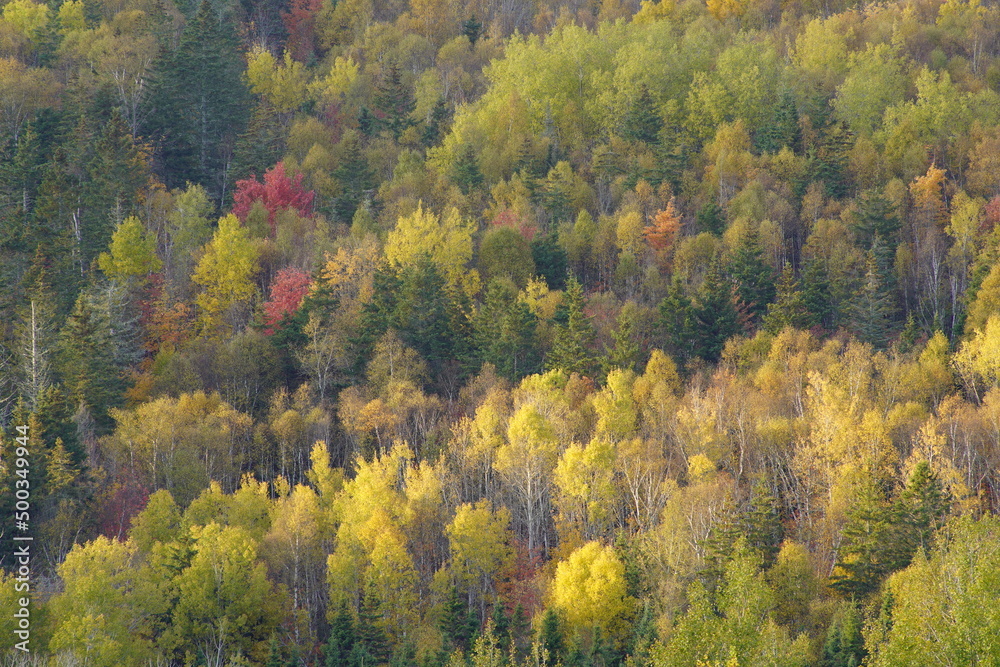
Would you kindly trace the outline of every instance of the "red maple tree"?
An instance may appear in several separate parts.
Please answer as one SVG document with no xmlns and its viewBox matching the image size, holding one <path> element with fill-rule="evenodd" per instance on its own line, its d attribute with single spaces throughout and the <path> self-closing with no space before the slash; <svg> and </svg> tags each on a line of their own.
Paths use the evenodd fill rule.
<svg viewBox="0 0 1000 667">
<path fill-rule="evenodd" d="M 265 333 L 269 336 L 273 334 L 278 324 L 287 316 L 295 314 L 309 290 L 311 280 L 309 274 L 301 269 L 293 268 L 285 268 L 278 272 L 271 286 L 270 293 L 270 300 L 264 304 Z"/>
<path fill-rule="evenodd" d="M 275 166 L 266 171 L 261 182 L 253 175 L 248 179 L 237 181 L 234 196 L 233 212 L 241 221 L 245 221 L 254 203 L 261 202 L 269 214 L 268 219 L 273 236 L 275 230 L 275 216 L 278 211 L 284 209 L 295 209 L 301 217 L 311 217 L 315 193 L 302 187 L 303 174 L 299 173 L 292 177 L 286 175 L 283 162 L 278 162 Z"/>
</svg>

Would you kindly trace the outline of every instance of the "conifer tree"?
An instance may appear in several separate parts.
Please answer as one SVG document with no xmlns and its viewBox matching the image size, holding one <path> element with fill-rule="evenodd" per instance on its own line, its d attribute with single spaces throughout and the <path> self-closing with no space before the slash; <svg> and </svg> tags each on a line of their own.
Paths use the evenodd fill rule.
<svg viewBox="0 0 1000 667">
<path fill-rule="evenodd" d="M 800 329 L 810 328 L 814 319 L 806 307 L 804 294 L 800 289 L 790 265 L 786 264 L 783 270 L 777 286 L 775 301 L 768 305 L 767 312 L 763 319 L 763 328 L 771 333 L 777 333 L 789 326 Z"/>
<path fill-rule="evenodd" d="M 350 659 L 355 641 L 355 631 L 352 619 L 346 601 L 342 601 L 340 606 L 331 623 L 329 638 L 325 648 L 325 667 L 347 667 L 351 664 Z"/>
<path fill-rule="evenodd" d="M 659 133 L 663 126 L 663 120 L 658 112 L 656 104 L 646 84 L 641 84 L 638 93 L 631 103 L 622 120 L 623 125 L 622 130 L 625 137 L 631 140 L 652 144 L 657 142 Z"/>
<path fill-rule="evenodd" d="M 567 254 L 559 244 L 557 235 L 554 231 L 543 236 L 539 236 L 532 240 L 530 246 L 533 261 L 538 274 L 544 278 L 550 290 L 560 290 L 565 287 L 567 276 Z"/>
<path fill-rule="evenodd" d="M 595 368 L 595 360 L 591 351 L 595 336 L 595 332 L 584 311 L 585 302 L 582 286 L 575 277 L 570 277 L 564 294 L 566 314 L 566 324 L 557 324 L 553 347 L 546 361 L 546 369 L 558 369 L 568 373 L 575 373 L 592 376 Z"/>
<path fill-rule="evenodd" d="M 152 107 L 146 132 L 158 144 L 162 173 L 168 186 L 179 187 L 188 181 L 202 184 L 216 201 L 224 201 L 233 180 L 229 174 L 231 152 L 248 119 L 249 93 L 243 77 L 244 63 L 239 54 L 234 26 L 228 21 L 219 20 L 208 0 L 203 0 L 193 18 L 188 21 L 176 50 L 164 54 L 159 63 L 150 98 Z"/>
<path fill-rule="evenodd" d="M 664 348 L 672 358 L 676 359 L 682 363 L 693 357 L 696 353 L 697 339 L 697 325 L 694 305 L 689 297 L 684 293 L 684 289 L 679 279 L 674 279 L 666 296 L 660 304 L 658 322 L 665 340 Z"/>
<path fill-rule="evenodd" d="M 693 310 L 696 331 L 695 354 L 705 360 L 713 362 L 719 359 L 726 341 L 740 331 L 739 315 L 734 304 L 731 284 L 723 278 L 718 260 L 714 260 L 703 283 L 697 305 Z"/>
<path fill-rule="evenodd" d="M 401 133 L 414 124 L 411 115 L 415 107 L 415 100 L 412 93 L 402 80 L 402 73 L 397 61 L 391 60 L 383 71 L 373 97 L 375 108 L 381 115 L 379 124 L 389 130 L 395 139 L 399 140 Z"/>
<path fill-rule="evenodd" d="M 763 259 L 763 252 L 760 246 L 758 234 L 755 229 L 741 240 L 728 267 L 728 272 L 736 284 L 735 295 L 750 315 L 752 324 L 757 324 L 767 311 L 767 306 L 775 299 L 775 278 L 773 270 Z"/>
</svg>

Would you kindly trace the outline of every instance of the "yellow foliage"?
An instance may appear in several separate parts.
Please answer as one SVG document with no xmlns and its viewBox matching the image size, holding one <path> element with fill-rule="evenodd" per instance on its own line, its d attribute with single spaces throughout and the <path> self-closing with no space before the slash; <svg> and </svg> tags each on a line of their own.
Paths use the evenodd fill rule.
<svg viewBox="0 0 1000 667">
<path fill-rule="evenodd" d="M 626 592 L 624 565 L 611 547 L 606 547 L 597 542 L 589 542 L 572 553 L 567 560 L 558 563 L 552 589 L 553 605 L 561 611 L 571 626 L 578 629 L 588 629 L 598 625 L 613 632 L 622 629 L 616 621 L 620 622 L 630 611 L 632 603 Z"/>
<path fill-rule="evenodd" d="M 358 76 L 359 67 L 352 57 L 337 56 L 327 75 L 312 82 L 308 88 L 323 101 L 331 102 L 338 102 L 348 91 Z"/>
<path fill-rule="evenodd" d="M 465 266 L 472 257 L 472 236 L 474 232 L 474 224 L 462 217 L 457 208 L 450 208 L 443 218 L 428 210 L 424 211 L 422 201 L 412 215 L 400 217 L 394 230 L 389 233 L 386 243 L 385 254 L 387 260 L 396 266 L 416 263 L 422 256 L 428 256 L 452 285 L 459 281 Z"/>
<path fill-rule="evenodd" d="M 15 29 L 15 31 L 34 42 L 39 38 L 50 20 L 50 11 L 47 5 L 29 0 L 12 0 L 4 6 L 2 15 L 4 20 Z"/>
<path fill-rule="evenodd" d="M 246 75 L 252 91 L 263 96 L 279 113 L 286 113 L 294 110 L 305 101 L 307 80 L 307 74 L 302 63 L 294 60 L 286 50 L 280 65 L 269 51 L 261 47 L 255 47 L 248 55 Z"/>
</svg>

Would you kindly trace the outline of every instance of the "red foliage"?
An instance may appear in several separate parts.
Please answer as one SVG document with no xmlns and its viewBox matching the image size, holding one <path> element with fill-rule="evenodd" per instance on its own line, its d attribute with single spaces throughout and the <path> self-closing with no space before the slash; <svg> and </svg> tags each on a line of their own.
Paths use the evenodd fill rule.
<svg viewBox="0 0 1000 667">
<path fill-rule="evenodd" d="M 149 492 L 143 486 L 132 481 L 115 482 L 110 488 L 106 488 L 98 497 L 95 509 L 97 526 L 100 534 L 112 539 L 122 540 L 126 538 L 134 517 L 143 510 L 148 501 Z"/>
<path fill-rule="evenodd" d="M 657 251 L 669 249 L 673 244 L 680 230 L 680 216 L 676 209 L 673 196 L 664 210 L 659 211 L 655 216 L 651 224 L 644 229 L 643 234 L 646 241 L 650 247 Z"/>
<path fill-rule="evenodd" d="M 275 214 L 281 209 L 295 209 L 301 217 L 311 217 L 311 210 L 315 194 L 312 190 L 306 191 L 301 187 L 303 176 L 300 172 L 293 177 L 286 176 L 283 162 L 278 162 L 274 167 L 265 172 L 262 183 L 253 175 L 248 179 L 237 181 L 234 196 L 233 212 L 241 221 L 245 221 L 254 203 L 260 201 L 268 212 L 272 235 L 275 230 Z"/>
<path fill-rule="evenodd" d="M 286 46 L 293 58 L 301 62 L 308 62 L 315 54 L 315 16 L 322 4 L 322 0 L 291 0 L 289 10 L 281 14 L 288 36 Z"/>
<path fill-rule="evenodd" d="M 985 213 L 981 225 L 981 232 L 991 232 L 1000 222 L 1000 196 L 995 196 L 985 205 Z"/>
<path fill-rule="evenodd" d="M 491 224 L 500 227 L 510 227 L 522 235 L 527 241 L 531 242 L 537 232 L 537 227 L 521 218 L 515 213 L 508 209 L 503 209 L 492 219 Z"/>
<path fill-rule="evenodd" d="M 264 304 L 264 318 L 266 326 L 265 332 L 268 336 L 273 334 L 276 327 L 286 315 L 293 315 L 298 309 L 309 290 L 310 282 L 310 275 L 298 268 L 285 268 L 278 272 L 276 277 L 271 286 L 270 293 L 271 297 L 269 301 Z"/>
</svg>

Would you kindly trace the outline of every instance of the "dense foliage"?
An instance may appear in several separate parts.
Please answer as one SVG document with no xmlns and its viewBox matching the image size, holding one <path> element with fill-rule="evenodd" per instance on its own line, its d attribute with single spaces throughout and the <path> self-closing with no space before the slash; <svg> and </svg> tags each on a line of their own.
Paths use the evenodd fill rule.
<svg viewBox="0 0 1000 667">
<path fill-rule="evenodd" d="M 0 649 L 12 662 L 16 597 L 12 535 L 14 426 L 28 425 L 33 536 L 33 665 L 588 666 L 995 664 L 1000 658 L 1000 612 L 986 604 L 1000 588 L 1000 386 L 1000 8 L 973 0 L 908 0 L 874 5 L 756 0 L 512 0 L 505 2 L 322 0 L 0 0 L 0 421 Z"/>
</svg>

